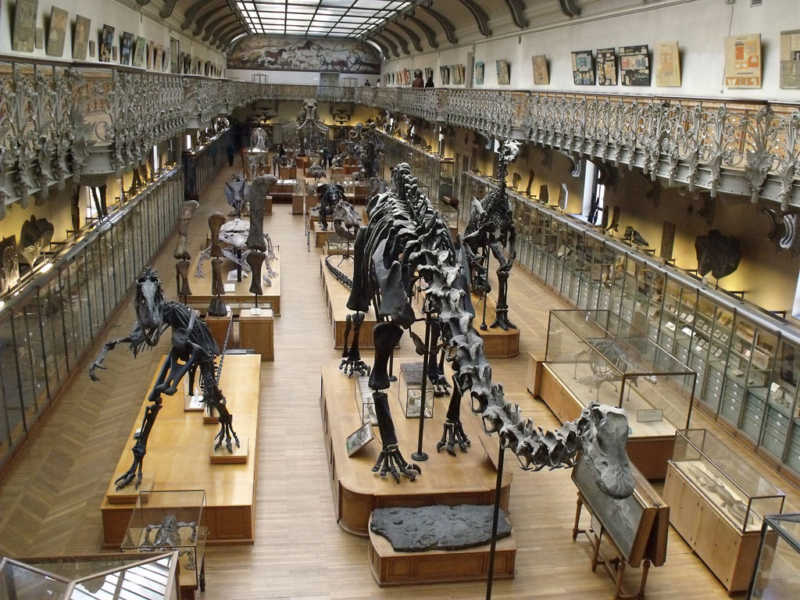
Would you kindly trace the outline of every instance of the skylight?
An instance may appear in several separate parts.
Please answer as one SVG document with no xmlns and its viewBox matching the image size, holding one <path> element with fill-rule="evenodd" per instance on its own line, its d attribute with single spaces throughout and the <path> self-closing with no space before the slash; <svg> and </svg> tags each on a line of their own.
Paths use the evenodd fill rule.
<svg viewBox="0 0 800 600">
<path fill-rule="evenodd" d="M 408 1 L 388 0 L 252 0 L 250 1 L 237 1 L 236 6 L 250 33 L 259 33 L 275 35 L 309 36 L 316 37 L 358 37 L 370 31 L 412 4 Z"/>
</svg>

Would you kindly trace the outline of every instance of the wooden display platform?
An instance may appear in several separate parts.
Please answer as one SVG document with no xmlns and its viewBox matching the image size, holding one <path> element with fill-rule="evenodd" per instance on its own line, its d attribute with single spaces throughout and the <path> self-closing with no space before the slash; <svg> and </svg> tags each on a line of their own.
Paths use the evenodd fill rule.
<svg viewBox="0 0 800 600">
<path fill-rule="evenodd" d="M 338 237 L 338 235 L 334 229 L 332 222 L 329 222 L 327 230 L 322 229 L 321 223 L 315 221 L 313 225 L 313 230 L 315 243 L 315 247 L 321 249 L 325 247 L 329 239 Z"/>
<path fill-rule="evenodd" d="M 386 538 L 369 530 L 368 556 L 370 569 L 375 580 L 380 586 L 438 583 L 486 580 L 488 574 L 489 552 L 490 548 L 489 544 L 454 551 L 434 550 L 423 552 L 396 552 Z M 494 568 L 494 579 L 508 579 L 514 577 L 516 550 L 516 543 L 512 535 L 497 541 Z"/>
<path fill-rule="evenodd" d="M 519 329 L 504 330 L 500 328 L 490 328 L 495 319 L 495 302 L 491 297 L 487 297 L 486 312 L 486 322 L 488 329 L 484 331 L 480 329 L 483 317 L 483 297 L 472 294 L 472 303 L 476 314 L 473 325 L 478 333 L 484 340 L 484 351 L 487 358 L 513 358 L 519 355 L 519 346 L 520 334 Z"/>
<path fill-rule="evenodd" d="M 244 309 L 240 312 L 239 321 L 239 347 L 243 348 L 252 349 L 261 356 L 261 361 L 274 361 L 275 357 L 274 348 L 274 326 L 273 311 L 259 308 L 259 312 L 255 315 L 252 309 Z"/>
<path fill-rule="evenodd" d="M 195 256 L 192 261 L 189 274 L 189 284 L 193 293 L 187 297 L 187 304 L 205 313 L 212 298 L 211 291 L 211 261 L 205 261 L 203 267 L 204 277 L 200 278 L 195 275 L 199 256 Z M 259 305 L 270 303 L 275 316 L 280 316 L 281 277 L 279 248 L 275 247 L 276 258 L 272 262 L 272 268 L 275 273 L 269 288 L 262 281 L 262 288 L 264 295 L 259 296 Z M 242 282 L 225 280 L 226 285 L 234 285 L 234 290 L 226 293 L 223 299 L 228 306 L 254 306 L 254 296 L 249 292 L 250 282 L 250 276 L 245 277 L 243 272 Z M 225 273 L 235 269 L 235 264 L 227 262 Z M 266 268 L 265 264 L 262 269 Z"/>
<path fill-rule="evenodd" d="M 329 313 L 329 317 L 333 326 L 334 340 L 334 348 L 343 348 L 347 314 L 353 313 L 346 306 L 350 291 L 336 279 L 325 265 L 325 255 L 320 257 L 320 272 Z M 361 349 L 374 348 L 373 331 L 376 321 L 374 311 L 371 307 L 361 327 L 359 337 L 359 345 Z M 348 275 L 352 262 L 345 261 L 342 268 Z"/>
<path fill-rule="evenodd" d="M 399 485 L 390 477 L 382 478 L 371 471 L 381 448 L 377 426 L 373 427 L 375 439 L 351 457 L 347 456 L 345 439 L 361 425 L 361 405 L 356 400 L 356 378 L 348 378 L 339 371 L 337 360 L 323 367 L 320 406 L 336 519 L 342 529 L 356 535 L 367 536 L 369 517 L 375 508 L 440 504 L 493 504 L 496 473 L 479 440 L 479 421 L 471 413 L 467 403 L 462 403 L 461 416 L 464 429 L 472 444 L 466 454 L 457 449 L 455 458 L 444 451 L 437 453 L 435 444 L 440 441 L 449 395 L 435 400 L 441 405 L 434 409 L 434 418 L 425 420 L 423 447 L 430 459 L 420 465 L 423 473 L 413 482 L 403 479 Z M 416 449 L 419 423 L 417 419 L 405 419 L 397 408 L 397 386 L 395 382 L 388 392 L 400 449 L 407 461 Z M 507 510 L 513 474 L 509 469 L 504 475 L 500 506 Z"/>
<path fill-rule="evenodd" d="M 255 483 L 260 383 L 260 360 L 257 354 L 225 356 L 221 387 L 234 418 L 233 425 L 242 443 L 249 443 L 246 464 L 213 465 L 208 457 L 219 426 L 204 425 L 202 413 L 184 411 L 183 386 L 173 397 L 165 396 L 161 410 L 151 433 L 142 469 L 151 489 L 162 490 L 185 489 L 202 489 L 206 491 L 209 543 L 252 543 L 254 538 L 254 523 Z M 133 434 L 140 427 L 147 404 L 146 398 L 134 423 L 109 484 L 100 508 L 102 516 L 105 547 L 118 547 L 121 543 L 135 504 L 136 491 L 132 485 L 117 492 L 113 482 L 130 467 L 132 458 Z M 153 386 L 156 373 L 148 390 Z"/>
<path fill-rule="evenodd" d="M 665 478 L 668 460 L 672 457 L 676 429 L 664 421 L 653 423 L 639 422 L 628 414 L 629 425 L 631 430 L 627 445 L 627 451 L 630 459 L 648 480 L 660 480 Z M 570 421 L 578 417 L 585 406 L 562 381 L 549 364 L 541 362 L 531 368 L 538 378 L 533 382 L 533 395 L 542 399 L 561 422 Z M 594 398 L 587 398 L 586 402 L 594 401 Z"/>
<path fill-rule="evenodd" d="M 303 215 L 303 210 L 304 196 L 301 194 L 294 194 L 292 197 L 292 204 L 291 215 Z M 315 195 L 305 195 L 305 209 L 307 214 L 312 207 L 316 206 L 318 202 L 318 197 Z"/>
</svg>

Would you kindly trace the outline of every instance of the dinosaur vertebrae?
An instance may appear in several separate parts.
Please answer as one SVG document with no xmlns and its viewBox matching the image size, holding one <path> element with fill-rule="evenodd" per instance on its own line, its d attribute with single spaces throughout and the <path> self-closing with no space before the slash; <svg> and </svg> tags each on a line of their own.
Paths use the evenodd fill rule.
<svg viewBox="0 0 800 600">
<path fill-rule="evenodd" d="M 484 353 L 484 342 L 473 327 L 474 309 L 471 305 L 465 260 L 461 251 L 456 251 L 447 227 L 426 196 L 419 192 L 416 178 L 412 176 L 408 164 L 402 163 L 396 167 L 394 177 L 395 191 L 378 195 L 369 203 L 370 225 L 380 231 L 390 227 L 391 233 L 385 238 L 391 244 L 383 263 L 401 262 L 406 273 L 417 273 L 426 283 L 426 301 L 438 315 L 444 340 L 448 348 L 448 360 L 452 363 L 457 391 L 461 393 L 470 392 L 473 412 L 480 414 L 486 431 L 499 434 L 502 443 L 514 453 L 524 469 L 572 467 L 583 435 L 596 421 L 592 406 L 587 408 L 576 421 L 564 424 L 559 430 L 545 433 L 529 419 L 521 419 L 518 405 L 506 403 L 502 386 L 492 382 L 492 371 Z"/>
</svg>

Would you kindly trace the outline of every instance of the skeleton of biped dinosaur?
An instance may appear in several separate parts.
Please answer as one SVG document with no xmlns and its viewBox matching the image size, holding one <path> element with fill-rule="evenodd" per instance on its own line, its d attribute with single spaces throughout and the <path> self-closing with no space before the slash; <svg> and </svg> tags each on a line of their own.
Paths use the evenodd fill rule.
<svg viewBox="0 0 800 600">
<path fill-rule="evenodd" d="M 137 281 L 135 303 L 136 321 L 129 335 L 106 343 L 89 369 L 89 377 L 94 381 L 98 380 L 96 370 L 106 368 L 103 363 L 107 354 L 119 344 L 128 344 L 134 358 L 143 350 L 157 345 L 161 336 L 168 328 L 172 328 L 172 345 L 169 353 L 148 396 L 148 401 L 141 427 L 135 437 L 136 441 L 132 449 L 133 461 L 129 469 L 115 481 L 116 488 L 121 489 L 135 480 L 137 488 L 141 482 L 143 461 L 146 453 L 148 439 L 163 402 L 162 395 L 175 395 L 183 376 L 189 373 L 191 390 L 195 373 L 199 369 L 203 402 L 219 416 L 220 429 L 216 437 L 215 449 L 224 443 L 229 452 L 233 452 L 233 442 L 239 447 L 239 440 L 232 426 L 232 416 L 226 407 L 226 400 L 219 385 L 223 362 L 216 368 L 214 361 L 220 352 L 204 321 L 198 317 L 197 312 L 178 302 L 166 300 L 157 273 L 147 266 Z"/>
<path fill-rule="evenodd" d="M 627 420 L 622 410 L 593 404 L 583 410 L 578 419 L 564 424 L 558 430 L 545 432 L 530 420 L 521 418 L 519 407 L 505 402 L 502 385 L 492 381 L 492 369 L 485 356 L 483 340 L 473 326 L 474 312 L 470 297 L 468 254 L 462 244 L 454 244 L 445 222 L 422 193 L 407 164 L 402 163 L 393 170 L 394 190 L 374 197 L 368 205 L 369 224 L 360 229 L 354 246 L 355 268 L 348 308 L 364 314 L 372 303 L 378 316 L 390 319 L 378 323 L 374 329 L 375 358 L 369 381 L 372 390 L 382 446 L 373 470 L 383 476 L 390 475 L 399 481 L 401 475 L 413 480 L 422 472 L 418 466 L 407 462 L 399 449 L 386 393 L 390 380 L 387 367 L 391 353 L 403 334 L 417 319 L 411 301 L 415 285 L 421 282 L 424 294 L 422 309 L 428 319 L 438 324 L 452 370 L 453 389 L 441 439 L 436 448 L 454 454 L 456 444 L 465 452 L 470 444 L 460 419 L 461 395 L 470 394 L 472 410 L 480 416 L 486 432 L 499 434 L 501 444 L 516 455 L 523 469 L 573 467 L 579 451 L 591 465 L 601 490 L 614 497 L 627 497 L 633 492 L 634 482 L 625 448 L 628 432 Z"/>
<path fill-rule="evenodd" d="M 333 220 L 334 229 L 340 237 L 349 240 L 353 240 L 358 229 L 361 224 L 361 217 L 351 204 L 346 198 L 344 187 L 340 184 L 321 184 L 317 186 L 318 204 L 312 209 L 312 213 L 318 215 L 322 230 L 327 232 L 329 219 Z"/>
<path fill-rule="evenodd" d="M 515 140 L 507 140 L 498 148 L 498 187 L 492 190 L 481 200 L 473 199 L 471 214 L 463 236 L 463 241 L 468 254 L 469 262 L 473 267 L 472 274 L 472 286 L 478 293 L 488 293 L 490 289 L 488 279 L 476 258 L 479 253 L 488 258 L 489 250 L 500 263 L 496 272 L 498 281 L 498 298 L 496 306 L 496 318 L 490 327 L 506 330 L 516 328 L 508 318 L 508 278 L 516 256 L 516 232 L 505 181 L 509 165 L 519 154 L 520 144 Z"/>
</svg>

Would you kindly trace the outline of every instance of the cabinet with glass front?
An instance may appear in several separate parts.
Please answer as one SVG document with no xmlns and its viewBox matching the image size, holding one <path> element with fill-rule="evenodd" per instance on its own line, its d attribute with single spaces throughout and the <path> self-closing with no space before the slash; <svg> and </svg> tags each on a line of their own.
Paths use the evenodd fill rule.
<svg viewBox="0 0 800 600">
<path fill-rule="evenodd" d="M 608 325 L 614 317 L 609 310 L 552 310 L 549 315 L 546 351 L 538 393 L 562 421 L 574 419 L 592 401 L 625 409 L 630 429 L 628 453 L 641 472 L 648 478 L 664 478 L 667 459 L 672 456 L 672 444 L 676 429 L 687 427 L 690 422 L 693 400 L 693 384 L 687 388 L 685 380 L 695 381 L 694 373 L 685 365 L 650 340 L 645 333 L 635 330 L 632 326 L 612 331 Z"/>
<path fill-rule="evenodd" d="M 766 479 L 718 438 L 705 429 L 686 429 L 676 433 L 674 453 L 669 463 L 663 494 L 664 500 L 670 505 L 670 523 L 730 592 L 744 591 L 751 580 L 764 516 L 782 513 L 786 495 Z"/>
<path fill-rule="evenodd" d="M 800 513 L 794 514 L 773 515 L 765 517 L 761 535 L 761 542 L 757 564 L 749 590 L 748 600 L 769 600 L 781 598 L 800 598 Z"/>
</svg>

